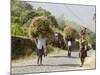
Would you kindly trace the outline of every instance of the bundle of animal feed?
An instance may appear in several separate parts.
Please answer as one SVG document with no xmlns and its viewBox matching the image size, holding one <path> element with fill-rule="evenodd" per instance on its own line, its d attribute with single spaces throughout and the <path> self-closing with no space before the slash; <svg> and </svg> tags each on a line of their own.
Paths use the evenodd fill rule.
<svg viewBox="0 0 100 75">
<path fill-rule="evenodd" d="M 74 39 L 76 38 L 77 31 L 75 31 L 77 30 L 72 27 L 67 26 L 67 27 L 64 28 L 64 38 L 66 38 L 70 37 Z"/>
<path fill-rule="evenodd" d="M 29 36 L 32 38 L 36 38 L 40 35 L 41 35 L 48 38 L 50 40 L 51 40 L 53 35 L 53 31 L 50 27 L 50 21 L 49 23 L 48 17 L 44 16 L 38 16 L 40 17 L 36 17 L 33 19 L 29 29 Z"/>
</svg>

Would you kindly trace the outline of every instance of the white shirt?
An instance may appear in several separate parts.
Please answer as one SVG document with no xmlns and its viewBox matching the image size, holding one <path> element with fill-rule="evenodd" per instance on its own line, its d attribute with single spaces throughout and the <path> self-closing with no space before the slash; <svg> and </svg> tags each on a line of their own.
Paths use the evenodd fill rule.
<svg viewBox="0 0 100 75">
<path fill-rule="evenodd" d="M 42 49 L 42 47 L 46 48 L 46 44 L 47 38 L 38 38 L 37 44 L 37 48 L 40 49 Z"/>
<path fill-rule="evenodd" d="M 71 41 L 68 41 L 68 46 L 71 46 Z"/>
<path fill-rule="evenodd" d="M 59 34 L 55 33 L 55 40 L 58 40 L 58 35 Z"/>
</svg>

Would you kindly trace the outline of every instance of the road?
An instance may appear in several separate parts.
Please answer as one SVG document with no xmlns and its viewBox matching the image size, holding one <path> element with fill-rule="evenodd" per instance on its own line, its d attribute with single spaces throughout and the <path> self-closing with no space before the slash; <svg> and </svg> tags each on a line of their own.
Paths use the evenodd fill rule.
<svg viewBox="0 0 100 75">
<path fill-rule="evenodd" d="M 48 55 L 47 57 L 43 58 L 43 64 L 44 65 L 40 66 L 36 64 L 36 59 L 26 60 L 22 62 L 18 63 L 12 63 L 12 70 L 11 68 L 12 74 L 20 74 L 23 75 L 21 74 L 33 73 L 44 72 L 48 72 L 63 71 L 77 70 L 81 70 L 86 69 L 88 68 L 80 67 L 80 61 L 78 56 L 78 52 L 76 51 L 72 52 L 72 56 L 70 57 L 67 56 L 67 52 L 66 51 L 64 52 L 60 53 L 62 54 L 56 55 Z M 92 58 L 93 54 L 95 57 L 95 50 L 89 50 L 87 55 L 88 55 L 86 59 L 91 58 Z M 94 68 L 91 69 L 95 69 L 95 66 L 94 64 Z M 89 64 L 91 63 L 87 63 L 85 64 Z"/>
</svg>

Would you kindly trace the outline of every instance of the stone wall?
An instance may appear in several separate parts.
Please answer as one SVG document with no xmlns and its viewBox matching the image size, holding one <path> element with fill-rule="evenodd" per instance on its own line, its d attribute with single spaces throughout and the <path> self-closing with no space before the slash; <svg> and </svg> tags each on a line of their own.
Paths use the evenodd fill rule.
<svg viewBox="0 0 100 75">
<path fill-rule="evenodd" d="M 26 37 L 12 36 L 11 37 L 11 58 L 14 59 L 28 55 L 30 55 L 36 48 L 35 43 L 30 40 L 30 39 Z"/>
</svg>

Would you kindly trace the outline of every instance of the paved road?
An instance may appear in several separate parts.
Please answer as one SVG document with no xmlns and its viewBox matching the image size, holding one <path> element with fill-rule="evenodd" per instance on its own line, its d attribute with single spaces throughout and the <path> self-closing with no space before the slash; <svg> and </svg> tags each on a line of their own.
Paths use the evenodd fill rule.
<svg viewBox="0 0 100 75">
<path fill-rule="evenodd" d="M 12 74 L 21 74 L 21 75 L 25 73 L 32 73 L 43 72 L 62 71 L 77 70 L 81 70 L 85 68 L 81 67 L 80 66 L 80 61 L 78 56 L 78 52 L 72 52 L 72 56 L 70 57 L 69 58 L 66 54 L 68 53 L 66 52 L 64 52 L 58 56 L 57 55 L 55 56 L 50 55 L 44 58 L 43 61 L 43 65 L 42 66 L 38 66 L 36 63 L 36 59 L 30 60 L 26 60 L 20 63 L 12 63 Z M 92 50 L 88 51 L 88 57 L 86 58 L 90 58 L 94 53 L 95 55 L 95 50 Z"/>
</svg>

